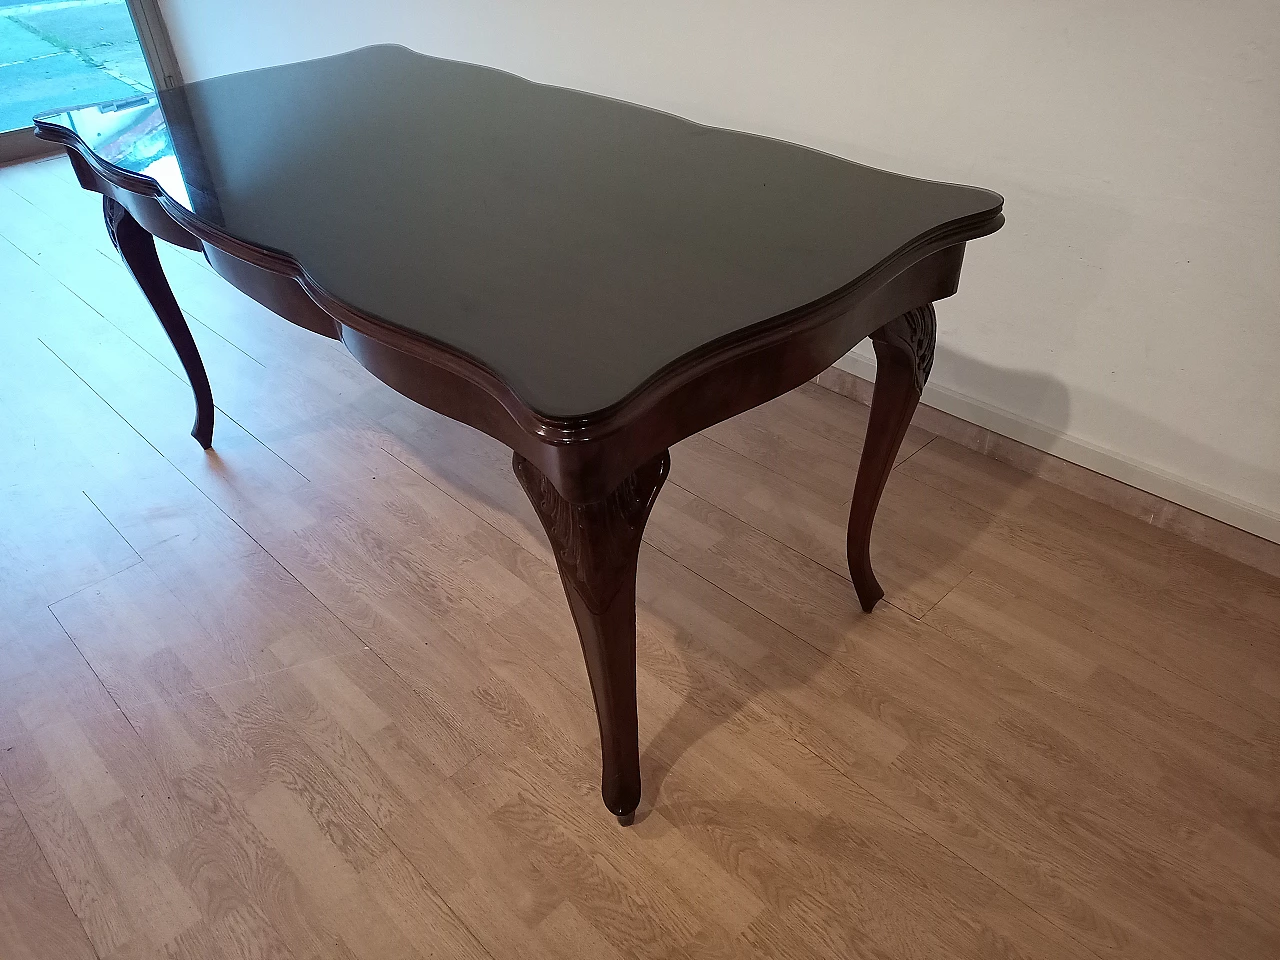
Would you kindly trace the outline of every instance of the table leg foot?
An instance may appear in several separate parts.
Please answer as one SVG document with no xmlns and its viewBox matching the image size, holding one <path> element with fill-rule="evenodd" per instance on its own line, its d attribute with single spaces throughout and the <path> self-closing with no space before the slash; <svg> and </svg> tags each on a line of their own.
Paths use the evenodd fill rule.
<svg viewBox="0 0 1280 960">
<path fill-rule="evenodd" d="M 641 796 L 636 699 L 636 565 L 644 526 L 669 469 L 670 457 L 666 451 L 635 471 L 604 499 L 589 503 L 575 503 L 565 500 L 547 477 L 517 452 L 512 465 L 550 540 L 583 651 L 597 714 L 602 752 L 602 795 L 606 806 L 625 826 L 632 821 Z"/>
<path fill-rule="evenodd" d="M 196 400 L 196 418 L 191 434 L 206 450 L 212 446 L 214 407 L 209 381 L 199 353 L 183 315 L 165 276 L 156 251 L 154 237 L 133 218 L 126 208 L 113 198 L 103 195 L 104 220 L 112 241 L 160 321 L 184 368 Z"/>
<path fill-rule="evenodd" d="M 624 827 L 628 827 L 633 825 L 635 821 L 635 813 L 633 810 L 631 813 L 624 815 L 619 815 L 617 818 L 619 825 Z"/>
<path fill-rule="evenodd" d="M 851 577 L 862 608 L 869 613 L 885 594 L 871 569 L 870 538 L 875 516 L 885 485 L 931 369 L 936 335 L 936 318 L 931 304 L 899 316 L 871 335 L 877 359 L 877 369 L 869 424 L 851 506 L 847 540 L 847 556 Z"/>
</svg>

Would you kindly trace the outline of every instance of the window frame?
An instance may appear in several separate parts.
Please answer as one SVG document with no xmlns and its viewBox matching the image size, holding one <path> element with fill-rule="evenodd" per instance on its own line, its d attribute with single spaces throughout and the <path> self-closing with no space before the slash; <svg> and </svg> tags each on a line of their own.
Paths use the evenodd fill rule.
<svg viewBox="0 0 1280 960">
<path fill-rule="evenodd" d="M 150 74 L 156 90 L 168 89 L 182 83 L 181 71 L 157 0 L 125 0 L 131 18 Z M 62 149 L 59 145 L 40 140 L 35 135 L 34 126 L 0 132 L 0 164 L 22 161 L 55 154 Z"/>
</svg>

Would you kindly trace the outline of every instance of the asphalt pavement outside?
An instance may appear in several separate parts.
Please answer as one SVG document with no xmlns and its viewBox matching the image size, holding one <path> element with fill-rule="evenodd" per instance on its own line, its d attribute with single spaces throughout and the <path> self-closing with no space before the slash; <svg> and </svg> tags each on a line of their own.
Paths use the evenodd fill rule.
<svg viewBox="0 0 1280 960">
<path fill-rule="evenodd" d="M 53 0 L 19 3 L 0 1 L 0 131 L 30 126 L 35 113 L 126 97 L 152 89 L 152 83 L 124 0 Z"/>
</svg>

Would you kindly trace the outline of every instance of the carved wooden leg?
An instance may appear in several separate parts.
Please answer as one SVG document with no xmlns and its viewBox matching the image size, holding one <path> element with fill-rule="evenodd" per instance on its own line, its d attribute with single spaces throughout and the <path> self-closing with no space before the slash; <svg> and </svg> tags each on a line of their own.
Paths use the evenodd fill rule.
<svg viewBox="0 0 1280 960">
<path fill-rule="evenodd" d="M 602 794 L 606 806 L 624 826 L 632 823 L 641 796 L 636 699 L 636 614 L 635 585 L 638 552 L 647 518 L 670 468 L 670 458 L 666 451 L 634 472 L 604 500 L 583 504 L 567 502 L 540 471 L 517 453 L 512 466 L 543 525 L 553 549 L 584 654 L 596 708 L 602 751 Z"/>
<path fill-rule="evenodd" d="M 199 352 L 163 272 L 156 250 L 153 236 L 139 224 L 120 203 L 108 196 L 103 196 L 104 218 L 113 243 L 159 319 L 185 370 L 196 401 L 196 418 L 191 434 L 206 449 L 211 448 L 214 418 L 214 407 L 209 383 Z"/>
<path fill-rule="evenodd" d="M 899 316 L 871 335 L 877 359 L 877 369 L 869 424 L 851 506 L 847 543 L 847 556 L 852 580 L 862 608 L 869 613 L 885 594 L 873 574 L 870 557 L 870 538 L 876 510 L 902 440 L 909 425 L 932 366 L 936 331 L 935 313 L 931 304 Z"/>
</svg>

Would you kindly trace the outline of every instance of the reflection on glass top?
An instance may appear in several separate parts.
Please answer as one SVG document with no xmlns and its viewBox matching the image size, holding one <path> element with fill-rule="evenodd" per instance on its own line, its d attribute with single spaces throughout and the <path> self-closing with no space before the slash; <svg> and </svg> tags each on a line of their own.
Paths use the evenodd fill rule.
<svg viewBox="0 0 1280 960">
<path fill-rule="evenodd" d="M 42 121 L 65 127 L 77 135 L 96 156 L 115 166 L 154 179 L 169 196 L 187 208 L 191 207 L 165 119 L 154 93 L 40 116 Z"/>
<path fill-rule="evenodd" d="M 148 96 L 48 115 L 40 121 L 69 129 L 106 163 L 153 178 L 167 195 L 202 221 L 251 244 L 287 253 L 326 291 L 368 314 L 459 349 L 487 365 L 536 410 L 557 418 L 587 415 L 620 401 L 663 367 L 713 340 L 811 303 L 850 283 L 914 240 L 956 220 L 994 215 L 1002 200 L 988 191 L 903 177 L 774 140 L 706 127 L 623 102 L 529 82 L 496 70 L 427 57 L 395 46 L 379 46 L 332 57 L 207 80 Z"/>
</svg>

